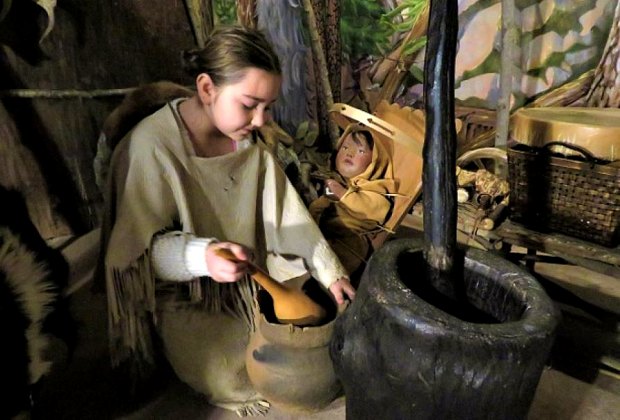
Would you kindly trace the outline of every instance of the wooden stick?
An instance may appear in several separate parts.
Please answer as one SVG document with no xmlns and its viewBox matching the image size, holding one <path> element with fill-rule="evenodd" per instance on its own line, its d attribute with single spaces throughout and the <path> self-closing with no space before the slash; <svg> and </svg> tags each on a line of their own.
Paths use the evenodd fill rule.
<svg viewBox="0 0 620 420">
<path fill-rule="evenodd" d="M 136 90 L 139 87 L 131 87 L 127 88 L 105 89 L 84 90 L 74 89 L 10 89 L 0 91 L 0 98 L 14 98 L 37 99 L 74 99 L 78 98 L 92 99 L 102 97 L 124 96 Z M 192 86 L 186 86 L 187 88 L 191 89 L 195 88 Z"/>
<path fill-rule="evenodd" d="M 70 89 L 54 89 L 50 90 L 40 89 L 11 89 L 0 91 L 0 97 L 3 98 L 11 97 L 16 98 L 33 98 L 56 99 L 64 99 L 85 98 L 90 99 L 98 97 L 123 96 L 131 92 L 137 88 L 133 87 L 131 88 L 107 89 L 84 90 Z"/>
</svg>

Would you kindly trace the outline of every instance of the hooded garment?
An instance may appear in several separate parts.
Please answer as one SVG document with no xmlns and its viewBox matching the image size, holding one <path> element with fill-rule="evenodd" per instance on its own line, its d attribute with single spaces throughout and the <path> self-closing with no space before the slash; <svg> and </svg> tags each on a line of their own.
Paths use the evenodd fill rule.
<svg viewBox="0 0 620 420">
<path fill-rule="evenodd" d="M 321 196 L 309 205 L 310 212 L 328 241 L 349 273 L 353 273 L 366 259 L 370 245 L 367 235 L 382 229 L 382 225 L 389 217 L 393 202 L 389 197 L 396 191 L 396 181 L 394 180 L 392 163 L 386 151 L 374 131 L 358 123 L 349 124 L 339 139 L 337 146 L 338 151 L 344 139 L 350 134 L 357 131 L 368 131 L 373 137 L 372 160 L 365 170 L 361 174 L 346 180 L 348 189 L 340 200 L 335 201 L 325 196 Z"/>
<path fill-rule="evenodd" d="M 240 243 L 254 250 L 254 261 L 280 280 L 299 276 L 299 266 L 287 265 L 290 256 L 301 257 L 306 269 L 326 288 L 346 273 L 317 227 L 297 193 L 265 146 L 258 141 L 246 148 L 222 156 L 207 158 L 196 156 L 184 125 L 176 110 L 180 100 L 175 100 L 142 121 L 120 142 L 114 151 L 106 200 L 107 210 L 102 230 L 102 245 L 105 252 L 105 276 L 108 299 L 109 327 L 112 358 L 115 366 L 126 360 L 153 361 L 150 334 L 162 311 L 190 309 L 205 314 L 234 314 L 251 328 L 255 307 L 256 286 L 249 279 L 223 284 L 205 278 L 183 283 L 156 281 L 150 267 L 149 252 L 153 236 L 162 231 L 175 229 L 204 237 Z M 278 274 L 273 273 L 271 261 L 280 261 Z M 187 354 L 188 360 L 195 358 L 193 354 Z"/>
</svg>

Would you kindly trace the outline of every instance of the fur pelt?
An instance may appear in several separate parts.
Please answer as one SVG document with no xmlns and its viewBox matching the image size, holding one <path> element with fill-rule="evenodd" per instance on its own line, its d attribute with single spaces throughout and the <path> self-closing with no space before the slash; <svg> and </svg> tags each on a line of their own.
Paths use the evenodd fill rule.
<svg viewBox="0 0 620 420">
<path fill-rule="evenodd" d="M 29 374 L 29 383 L 35 383 L 50 369 L 50 362 L 44 360 L 43 349 L 47 346 L 48 340 L 43 330 L 43 322 L 53 308 L 53 301 L 58 298 L 58 293 L 53 284 L 48 281 L 48 271 L 44 263 L 36 261 L 36 256 L 9 230 L 0 226 L 0 274 L 6 287 L 17 302 L 21 313 L 27 318 L 28 324 L 24 332 L 28 342 Z"/>
<path fill-rule="evenodd" d="M 23 197 L 16 191 L 6 189 L 0 186 L 0 279 L 0 332 L 3 344 L 3 354 L 0 381 L 3 392 L 3 402 L 0 406 L 0 418 L 9 418 L 24 410 L 28 410 L 33 400 L 32 389 L 50 371 L 53 361 L 47 359 L 51 333 L 67 342 L 70 355 L 76 340 L 76 326 L 69 312 L 68 302 L 63 295 L 68 279 L 68 266 L 60 252 L 47 246 L 30 220 Z"/>
<path fill-rule="evenodd" d="M 2 314 L 0 321 L 0 330 L 3 335 L 4 351 L 2 375 L 3 389 L 9 391 L 11 398 L 7 398 L 8 407 L 3 408 L 10 417 L 29 407 L 31 396 L 31 386 L 39 381 L 41 377 L 50 371 L 51 362 L 45 359 L 44 353 L 49 344 L 49 338 L 43 331 L 43 322 L 51 311 L 53 302 L 58 296 L 52 284 L 46 280 L 48 272 L 44 264 L 36 261 L 35 255 L 25 247 L 18 237 L 5 228 L 0 227 L 0 310 Z"/>
<path fill-rule="evenodd" d="M 193 95 L 193 91 L 185 87 L 169 81 L 160 81 L 140 86 L 127 95 L 119 106 L 115 108 L 105 120 L 98 140 L 96 156 L 93 163 L 96 183 L 100 191 L 104 191 L 112 152 L 118 143 L 137 123 L 163 106 L 171 100 L 180 97 L 188 97 Z"/>
</svg>

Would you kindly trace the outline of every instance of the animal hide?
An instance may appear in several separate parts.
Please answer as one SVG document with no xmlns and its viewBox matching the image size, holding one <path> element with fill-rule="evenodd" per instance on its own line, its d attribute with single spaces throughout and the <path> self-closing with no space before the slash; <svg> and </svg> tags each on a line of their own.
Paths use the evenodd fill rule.
<svg viewBox="0 0 620 420">
<path fill-rule="evenodd" d="M 53 284 L 47 281 L 48 271 L 45 264 L 37 261 L 35 254 L 28 249 L 9 229 L 0 228 L 0 272 L 6 287 L 14 297 L 18 304 L 21 314 L 26 317 L 28 324 L 24 332 L 28 342 L 27 348 L 29 363 L 29 384 L 35 383 L 50 369 L 51 363 L 44 358 L 43 352 L 49 341 L 42 329 L 44 320 L 49 314 L 52 308 L 52 303 L 59 296 Z M 2 322 L 9 321 L 3 319 Z"/>
<path fill-rule="evenodd" d="M 76 329 L 74 321 L 69 312 L 68 301 L 62 294 L 67 284 L 68 266 L 60 252 L 47 246 L 30 220 L 23 198 L 18 192 L 0 187 L 0 281 L 0 331 L 2 335 L 3 351 L 0 380 L 0 386 L 3 390 L 3 401 L 0 405 L 0 418 L 12 417 L 19 412 L 31 408 L 33 387 L 50 371 L 53 362 L 47 353 L 51 334 L 63 339 L 67 345 L 70 355 L 76 340 Z"/>
<path fill-rule="evenodd" d="M 0 418 L 12 417 L 21 411 L 29 409 L 31 398 L 31 386 L 39 381 L 41 377 L 50 371 L 51 362 L 45 359 L 44 353 L 49 344 L 49 338 L 43 331 L 43 321 L 50 313 L 51 305 L 57 296 L 52 284 L 45 280 L 48 273 L 44 264 L 36 261 L 35 255 L 27 249 L 11 231 L 2 227 L 0 231 L 0 317 L 0 330 L 3 336 L 4 347 L 2 362 L 2 387 L 8 394 L 0 409 Z"/>
</svg>

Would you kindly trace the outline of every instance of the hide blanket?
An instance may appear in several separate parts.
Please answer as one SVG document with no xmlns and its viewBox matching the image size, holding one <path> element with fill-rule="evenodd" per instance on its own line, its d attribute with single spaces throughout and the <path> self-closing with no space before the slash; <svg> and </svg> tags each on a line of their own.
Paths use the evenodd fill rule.
<svg viewBox="0 0 620 420">
<path fill-rule="evenodd" d="M 61 253 L 47 246 L 30 220 L 24 200 L 18 192 L 0 187 L 0 263 L 0 331 L 4 356 L 0 360 L 0 386 L 3 390 L 2 404 L 0 404 L 0 418 L 10 418 L 30 409 L 35 399 L 34 390 L 42 378 L 50 371 L 52 363 L 47 353 L 51 333 L 67 342 L 70 353 L 75 343 L 75 325 L 69 312 L 68 303 L 62 294 L 68 280 L 68 266 Z"/>
</svg>

